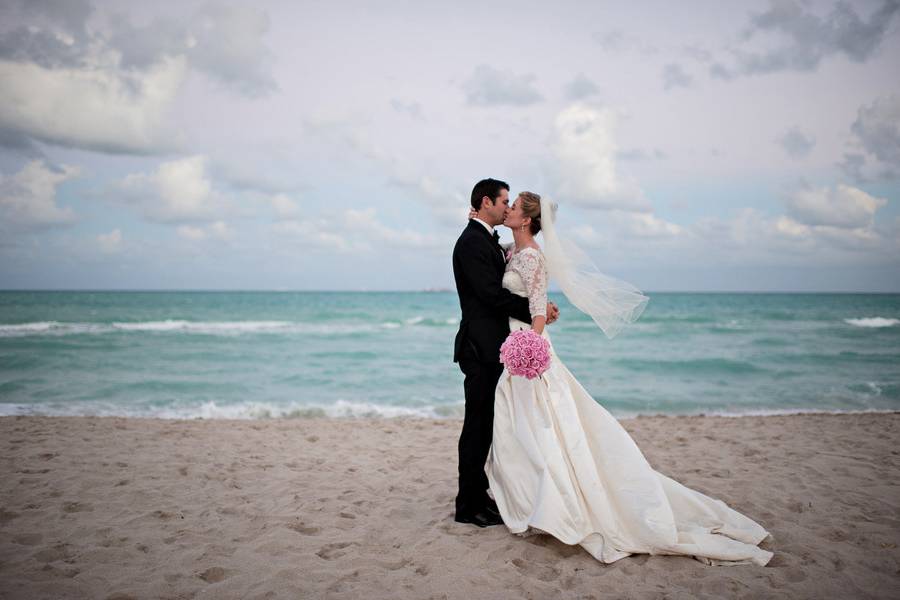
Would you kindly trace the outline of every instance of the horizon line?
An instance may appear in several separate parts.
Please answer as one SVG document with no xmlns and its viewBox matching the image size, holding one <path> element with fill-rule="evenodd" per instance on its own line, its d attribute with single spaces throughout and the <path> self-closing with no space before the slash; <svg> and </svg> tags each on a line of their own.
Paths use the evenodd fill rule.
<svg viewBox="0 0 900 600">
<path fill-rule="evenodd" d="M 197 288 L 7 288 L 0 289 L 0 293 L 35 292 L 80 292 L 169 293 L 173 292 L 194 293 L 224 292 L 239 293 L 456 293 L 453 288 L 381 289 L 279 289 Z M 870 294 L 893 295 L 900 294 L 900 290 L 894 291 L 836 290 L 671 290 L 661 289 L 659 290 L 643 290 L 642 293 L 651 294 L 677 293 L 688 294 Z M 563 294 L 560 290 L 550 289 L 550 293 Z"/>
</svg>

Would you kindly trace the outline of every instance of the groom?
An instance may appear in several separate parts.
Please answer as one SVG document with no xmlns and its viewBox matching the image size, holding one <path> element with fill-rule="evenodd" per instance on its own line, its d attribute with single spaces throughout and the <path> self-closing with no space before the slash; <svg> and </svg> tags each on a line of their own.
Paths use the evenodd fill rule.
<svg viewBox="0 0 900 600">
<path fill-rule="evenodd" d="M 528 299 L 517 295 L 502 287 L 505 259 L 494 228 L 504 222 L 509 209 L 509 185 L 502 181 L 486 178 L 476 184 L 471 194 L 471 205 L 475 215 L 459 237 L 453 252 L 453 270 L 462 313 L 459 330 L 455 339 L 454 358 L 464 374 L 465 412 L 463 428 L 459 440 L 459 490 L 455 502 L 455 521 L 484 527 L 502 523 L 496 504 L 487 494 L 488 481 L 484 468 L 492 441 L 495 387 L 504 368 L 499 360 L 500 346 L 510 333 L 508 319 L 513 317 L 524 322 L 531 322 Z M 558 310 L 553 303 L 548 303 L 548 324 L 558 317 Z"/>
</svg>

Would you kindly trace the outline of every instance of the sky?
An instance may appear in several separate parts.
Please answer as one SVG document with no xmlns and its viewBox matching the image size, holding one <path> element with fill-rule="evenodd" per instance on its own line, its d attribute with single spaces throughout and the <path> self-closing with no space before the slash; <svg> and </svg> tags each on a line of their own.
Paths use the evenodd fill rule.
<svg viewBox="0 0 900 600">
<path fill-rule="evenodd" d="M 900 291 L 900 0 L 845 1 L 673 2 L 157 2 L 3 1 L 0 17 L 0 289 L 453 290 L 452 247 L 465 224 L 471 188 L 485 176 L 509 182 L 512 196 L 527 189 L 558 202 L 558 230 L 588 252 L 600 270 L 648 291 Z"/>
</svg>

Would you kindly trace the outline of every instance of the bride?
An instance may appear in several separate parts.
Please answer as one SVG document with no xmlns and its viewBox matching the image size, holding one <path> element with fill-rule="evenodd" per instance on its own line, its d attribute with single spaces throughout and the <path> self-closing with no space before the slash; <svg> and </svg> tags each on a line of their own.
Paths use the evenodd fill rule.
<svg viewBox="0 0 900 600">
<path fill-rule="evenodd" d="M 756 546 L 769 534 L 762 526 L 718 500 L 688 488 L 653 469 L 621 424 L 586 392 L 551 348 L 551 364 L 546 373 L 532 380 L 503 372 L 496 388 L 492 443 L 485 469 L 500 515 L 510 532 L 524 536 L 540 533 L 550 534 L 566 544 L 578 544 L 598 560 L 608 564 L 634 553 L 687 555 L 711 565 L 753 563 L 766 566 L 773 554 Z M 554 227 L 555 207 L 535 193 L 521 192 L 503 223 L 513 231 L 514 239 L 502 286 L 529 299 L 532 325 L 510 318 L 510 331 L 531 327 L 550 342 L 545 326 L 548 276 L 553 277 L 572 304 L 590 315 L 610 338 L 623 326 L 637 319 L 649 300 L 630 284 L 602 275 L 574 245 L 558 238 Z M 533 236 L 543 231 L 544 251 L 536 244 Z"/>
</svg>

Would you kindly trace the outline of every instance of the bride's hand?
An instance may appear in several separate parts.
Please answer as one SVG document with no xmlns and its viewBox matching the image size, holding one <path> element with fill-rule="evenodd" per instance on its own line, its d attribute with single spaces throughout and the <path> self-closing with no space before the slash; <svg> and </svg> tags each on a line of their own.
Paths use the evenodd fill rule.
<svg viewBox="0 0 900 600">
<path fill-rule="evenodd" d="M 470 220 L 476 217 L 478 213 L 477 212 L 474 208 L 470 208 L 469 214 L 468 215 L 468 219 Z"/>
<path fill-rule="evenodd" d="M 546 323 L 549 325 L 557 320 L 559 316 L 559 310 L 556 304 L 552 302 L 548 302 L 547 307 L 547 319 Z"/>
</svg>

